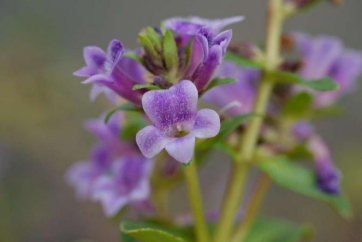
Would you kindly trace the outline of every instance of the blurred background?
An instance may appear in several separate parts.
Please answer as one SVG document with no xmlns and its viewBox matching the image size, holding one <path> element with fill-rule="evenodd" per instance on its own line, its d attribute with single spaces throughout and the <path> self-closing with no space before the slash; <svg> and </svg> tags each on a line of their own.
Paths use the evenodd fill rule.
<svg viewBox="0 0 362 242">
<path fill-rule="evenodd" d="M 88 45 L 97 45 L 105 48 L 111 39 L 118 38 L 129 48 L 136 47 L 136 35 L 144 25 L 156 25 L 167 17 L 197 15 L 208 18 L 219 18 L 242 14 L 246 16 L 246 21 L 233 26 L 234 40 L 263 41 L 266 6 L 266 1 L 238 0 L 185 0 L 181 1 L 165 0 L 139 1 L 109 0 L 65 0 L 61 1 L 41 0 L 0 0 L 0 192 L 0 242 L 65 242 L 86 239 L 90 241 L 117 241 L 118 234 L 117 227 L 105 218 L 99 205 L 88 203 L 81 204 L 75 198 L 73 189 L 64 184 L 64 175 L 67 167 L 76 161 L 86 159 L 94 139 L 82 127 L 84 119 L 96 117 L 108 108 L 106 101 L 101 99 L 94 103 L 89 102 L 89 86 L 80 85 L 81 79 L 72 76 L 72 72 L 83 66 L 82 47 Z M 355 217 L 350 221 L 344 221 L 328 206 L 274 186 L 269 192 L 262 213 L 299 222 L 310 221 L 316 228 L 315 241 L 362 241 L 362 127 L 362 83 L 357 91 L 341 101 L 346 108 L 345 116 L 326 120 L 317 124 L 318 129 L 331 147 L 337 165 L 344 174 L 343 185 L 354 207 Z M 362 1 L 348 0 L 340 9 L 324 3 L 313 11 L 297 17 L 287 23 L 286 30 L 301 30 L 316 34 L 322 33 L 341 37 L 349 47 L 362 50 L 361 14 L 362 10 Z M 225 185 L 229 164 L 225 156 L 219 155 L 200 172 L 207 209 L 218 209 L 220 202 L 220 197 Z M 189 210 L 187 204 L 181 203 L 176 198 L 185 194 L 185 188 L 180 185 L 171 201 L 175 214 Z"/>
</svg>

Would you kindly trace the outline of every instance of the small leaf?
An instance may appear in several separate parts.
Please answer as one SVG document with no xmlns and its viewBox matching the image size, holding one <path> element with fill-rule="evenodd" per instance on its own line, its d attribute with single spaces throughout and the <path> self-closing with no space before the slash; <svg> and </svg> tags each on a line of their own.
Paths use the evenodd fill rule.
<svg viewBox="0 0 362 242">
<path fill-rule="evenodd" d="M 238 127 L 244 122 L 259 115 L 255 114 L 244 114 L 231 118 L 233 119 L 228 119 L 223 121 L 221 124 L 219 135 L 217 136 L 217 140 L 225 140 L 223 139 L 227 137 L 226 136 Z"/>
<path fill-rule="evenodd" d="M 234 83 L 238 80 L 234 78 L 224 77 L 217 77 L 213 79 L 212 79 L 204 91 L 200 95 L 204 94 L 205 93 L 215 87 L 220 85 L 224 85 Z"/>
<path fill-rule="evenodd" d="M 160 51 L 162 50 L 162 39 L 160 35 L 151 27 L 147 27 L 146 29 L 147 35 L 150 40 L 155 48 Z"/>
<path fill-rule="evenodd" d="M 330 106 L 318 108 L 314 110 L 311 116 L 316 119 L 321 118 L 334 117 L 338 117 L 342 115 L 345 111 L 344 107 L 336 105 L 332 105 Z"/>
<path fill-rule="evenodd" d="M 279 185 L 283 187 L 312 198 L 326 202 L 339 212 L 343 217 L 348 218 L 352 216 L 351 207 L 346 198 L 341 195 L 330 195 L 318 189 L 316 182 L 316 178 L 315 173 L 308 169 L 296 163 L 291 161 L 286 158 L 279 157 L 273 159 L 257 162 L 258 167 L 270 176 L 271 179 Z"/>
<path fill-rule="evenodd" d="M 295 242 L 300 241 L 303 239 L 311 237 L 313 230 L 309 225 L 298 225 L 291 222 L 273 218 L 259 217 L 257 219 L 248 233 L 244 241 L 251 242 Z"/>
<path fill-rule="evenodd" d="M 262 65 L 258 63 L 248 59 L 242 57 L 228 52 L 225 56 L 225 60 L 227 60 L 233 62 L 238 65 L 245 67 L 261 69 L 264 67 Z"/>
<path fill-rule="evenodd" d="M 121 133 L 121 139 L 127 141 L 134 140 L 136 136 L 137 132 L 147 125 L 145 121 L 140 113 L 132 112 L 134 113 L 129 113 L 127 114 L 127 118 Z"/>
<path fill-rule="evenodd" d="M 123 54 L 122 58 L 129 58 L 134 60 L 141 64 L 142 64 L 142 61 L 141 57 L 139 57 L 136 53 L 132 52 L 127 52 Z"/>
<path fill-rule="evenodd" d="M 152 90 L 160 90 L 162 89 L 158 86 L 149 84 L 137 84 L 133 86 L 133 90 L 145 89 Z"/>
<path fill-rule="evenodd" d="M 213 147 L 222 151 L 229 155 L 232 159 L 233 160 L 237 160 L 238 156 L 238 154 L 233 147 L 230 146 L 224 142 L 217 142 L 215 143 L 214 143 Z"/>
<path fill-rule="evenodd" d="M 339 87 L 337 83 L 330 78 L 328 77 L 323 78 L 315 80 L 306 80 L 294 73 L 286 72 L 273 72 L 275 73 L 271 73 L 271 76 L 275 78 L 278 82 L 283 83 L 292 83 L 301 84 L 310 88 L 313 90 L 318 91 L 324 92 L 325 91 L 331 91 L 338 90 Z"/>
<path fill-rule="evenodd" d="M 191 37 L 188 43 L 186 50 L 186 63 L 184 68 L 185 70 L 186 71 L 189 67 L 191 63 L 192 57 L 193 41 L 193 37 Z"/>
<path fill-rule="evenodd" d="M 166 30 L 164 38 L 163 47 L 164 57 L 167 69 L 170 70 L 174 68 L 177 69 L 179 64 L 178 55 L 178 51 L 177 46 L 175 41 L 171 30 Z"/>
<path fill-rule="evenodd" d="M 287 101 L 282 110 L 283 115 L 298 119 L 299 119 L 308 115 L 312 109 L 313 97 L 310 93 L 305 92 L 301 92 L 292 97 L 288 100 Z"/>
<path fill-rule="evenodd" d="M 186 242 L 186 240 L 182 239 L 182 238 L 172 234 L 170 231 L 165 231 L 158 228 L 154 226 L 146 224 L 141 224 L 143 223 L 138 224 L 130 222 L 125 222 L 121 224 L 121 226 L 122 240 L 126 242 L 132 242 L 138 240 L 141 242 Z M 132 240 L 132 238 L 134 238 L 137 240 Z"/>
<path fill-rule="evenodd" d="M 141 33 L 141 34 L 138 35 L 138 38 L 142 46 L 146 52 L 146 53 L 150 54 L 153 58 L 158 58 L 158 55 L 151 41 L 146 35 Z"/>
<path fill-rule="evenodd" d="M 125 104 L 118 106 L 107 113 L 107 114 L 105 118 L 105 123 L 109 123 L 108 122 L 112 115 L 118 111 L 128 111 L 139 112 L 143 112 L 142 108 L 139 108 L 135 106 L 131 103 L 125 103 Z"/>
</svg>

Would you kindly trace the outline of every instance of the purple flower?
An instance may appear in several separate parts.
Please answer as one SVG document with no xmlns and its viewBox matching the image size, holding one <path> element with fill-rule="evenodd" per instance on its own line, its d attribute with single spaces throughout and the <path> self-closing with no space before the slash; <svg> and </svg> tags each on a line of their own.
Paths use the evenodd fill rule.
<svg viewBox="0 0 362 242">
<path fill-rule="evenodd" d="M 208 27 L 212 29 L 215 33 L 219 32 L 228 25 L 236 23 L 241 21 L 245 18 L 242 16 L 237 16 L 229 18 L 219 19 L 206 19 L 195 16 L 187 18 L 178 17 L 170 18 L 163 21 L 165 28 L 170 29 L 176 32 L 189 35 L 195 35 L 200 29 L 204 27 Z"/>
<path fill-rule="evenodd" d="M 319 136 L 315 135 L 310 140 L 308 144 L 310 149 L 312 153 L 316 164 L 317 172 L 317 179 L 318 187 L 323 191 L 330 194 L 336 195 L 340 193 L 340 173 L 334 165 L 330 156 L 330 153 L 328 148 L 323 141 Z"/>
<path fill-rule="evenodd" d="M 343 47 L 343 43 L 337 38 L 329 36 L 320 36 L 313 39 L 313 38 L 308 35 L 300 33 L 294 33 L 293 35 L 294 41 L 298 50 L 302 54 L 304 65 L 300 71 L 301 77 L 308 79 L 319 79 L 328 76 L 335 80 L 339 85 L 339 90 L 333 92 L 315 93 L 316 97 L 316 106 L 322 106 L 329 105 L 336 101 L 338 97 L 348 92 L 352 89 L 357 78 L 362 73 L 362 55 L 360 52 L 346 49 Z"/>
<path fill-rule="evenodd" d="M 216 136 L 220 128 L 220 120 L 218 115 L 215 111 L 208 109 L 203 109 L 197 112 L 198 91 L 192 81 L 184 80 L 167 90 L 148 91 L 142 98 L 143 107 L 147 115 L 153 123 L 153 125 L 148 126 L 138 132 L 136 137 L 136 141 L 143 155 L 148 158 L 152 158 L 165 148 L 168 153 L 175 159 L 181 162 L 186 163 L 190 161 L 193 155 L 195 143 L 195 138 L 207 138 Z"/>
<path fill-rule="evenodd" d="M 146 83 L 143 77 L 145 72 L 142 66 L 134 60 L 130 58 L 123 58 L 124 49 L 122 43 L 117 40 L 112 40 L 109 45 L 107 55 L 103 50 L 98 47 L 94 46 L 85 47 L 83 52 L 86 66 L 75 72 L 74 75 L 89 78 L 82 83 L 90 83 L 95 84 L 91 92 L 91 99 L 95 99 L 99 93 L 104 92 L 113 102 L 116 97 L 112 94 L 113 92 L 126 99 L 140 106 L 142 93 L 141 91 L 133 91 L 132 89 L 135 84 Z"/>
<path fill-rule="evenodd" d="M 204 100 L 221 108 L 228 114 L 232 116 L 237 116 L 235 115 L 250 113 L 252 109 L 253 104 L 256 93 L 255 87 L 260 77 L 260 71 L 253 69 L 242 68 L 231 62 L 224 62 L 217 70 L 215 76 L 225 76 L 234 78 L 238 79 L 236 83 L 229 84 L 215 87 L 206 93 L 203 97 Z"/>
<path fill-rule="evenodd" d="M 76 191 L 77 196 L 80 200 L 84 200 L 88 198 L 92 193 L 95 181 L 110 167 L 111 161 L 111 156 L 108 149 L 101 145 L 97 145 L 93 150 L 92 159 L 89 161 L 84 161 L 78 162 L 69 168 L 66 174 L 66 180 L 69 185 L 74 187 Z"/>
<path fill-rule="evenodd" d="M 215 70 L 221 63 L 232 36 L 232 30 L 227 30 L 219 34 L 220 30 L 230 24 L 242 21 L 244 17 L 238 16 L 233 18 L 211 20 L 199 18 L 200 17 L 182 18 L 174 18 L 166 20 L 164 22 L 165 27 L 170 29 L 181 35 L 179 37 L 181 40 L 181 46 L 186 47 L 192 35 L 194 36 L 190 64 L 183 76 L 184 78 L 189 79 L 196 85 L 198 91 L 202 91 L 208 84 Z"/>
<path fill-rule="evenodd" d="M 115 113 L 109 120 L 107 124 L 104 121 L 104 114 L 100 118 L 87 120 L 84 126 L 97 137 L 100 143 L 104 144 L 106 146 L 116 155 L 121 155 L 132 152 L 137 152 L 133 145 L 124 141 L 120 140 L 120 135 L 122 131 L 121 129 L 121 125 L 123 122 L 123 117 L 121 113 Z"/>
<path fill-rule="evenodd" d="M 301 121 L 297 123 L 296 123 L 293 128 L 292 131 L 293 135 L 299 140 L 304 141 L 310 138 L 314 133 L 314 127 L 309 122 L 305 121 Z"/>
<path fill-rule="evenodd" d="M 139 155 L 129 155 L 131 156 L 126 156 L 118 160 L 113 164 L 110 175 L 105 175 L 97 180 L 94 186 L 93 199 L 96 201 L 100 201 L 107 216 L 114 216 L 118 212 L 126 205 L 132 203 L 138 203 L 148 199 L 150 192 L 150 184 L 149 180 L 153 165 L 152 160 L 147 159 Z"/>
</svg>

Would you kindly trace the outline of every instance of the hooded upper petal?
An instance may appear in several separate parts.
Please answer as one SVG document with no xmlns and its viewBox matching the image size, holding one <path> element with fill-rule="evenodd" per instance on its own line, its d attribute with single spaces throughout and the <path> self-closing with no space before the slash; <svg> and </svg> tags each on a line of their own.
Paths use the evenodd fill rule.
<svg viewBox="0 0 362 242">
<path fill-rule="evenodd" d="M 210 28 L 216 33 L 220 32 L 222 29 L 231 24 L 237 23 L 243 20 L 245 18 L 242 16 L 236 16 L 228 18 L 220 19 L 206 19 L 198 17 L 194 16 L 196 17 L 192 17 L 186 18 L 178 17 L 167 19 L 163 22 L 164 26 L 169 29 L 171 29 L 176 32 L 183 34 L 193 35 L 196 34 L 199 29 L 206 26 Z"/>
</svg>

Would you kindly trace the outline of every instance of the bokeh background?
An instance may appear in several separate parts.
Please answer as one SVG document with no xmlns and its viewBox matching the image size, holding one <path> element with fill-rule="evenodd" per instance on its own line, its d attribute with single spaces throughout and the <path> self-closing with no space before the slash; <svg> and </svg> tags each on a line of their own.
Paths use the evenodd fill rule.
<svg viewBox="0 0 362 242">
<path fill-rule="evenodd" d="M 105 218 L 98 204 L 78 203 L 72 189 L 64 183 L 64 174 L 68 166 L 74 162 L 86 158 L 94 138 L 82 129 L 83 119 L 96 117 L 107 108 L 107 102 L 101 99 L 94 103 L 89 102 L 89 86 L 80 85 L 80 80 L 70 74 L 83 65 L 82 48 L 86 45 L 97 45 L 105 48 L 111 38 L 119 38 L 128 48 L 136 47 L 136 35 L 143 26 L 156 25 L 165 18 L 177 15 L 181 16 L 198 15 L 209 18 L 223 17 L 242 14 L 247 17 L 243 23 L 233 26 L 234 39 L 259 42 L 263 39 L 266 7 L 266 0 L 187 0 L 177 1 L 171 0 L 133 1 L 115 0 L 64 0 L 60 1 L 44 0 L 0 0 L 0 242 L 65 242 L 86 239 L 90 241 L 117 241 L 117 227 Z M 299 222 L 310 221 L 316 228 L 315 242 L 362 241 L 362 110 L 362 79 L 360 84 L 357 91 L 341 101 L 346 108 L 345 116 L 331 119 L 317 123 L 318 129 L 331 147 L 337 165 L 344 174 L 343 185 L 355 209 L 355 218 L 350 221 L 344 221 L 330 208 L 321 203 L 273 186 L 263 207 L 262 213 Z M 301 30 L 316 34 L 322 33 L 341 37 L 349 47 L 362 50 L 361 14 L 362 10 L 362 0 L 347 0 L 345 5 L 339 9 L 324 3 L 313 11 L 297 17 L 287 23 L 286 30 Z M 220 195 L 224 189 L 229 166 L 226 156 L 218 155 L 200 173 L 207 209 L 217 209 L 220 203 Z M 180 185 L 171 201 L 175 214 L 189 210 L 187 204 L 179 203 L 179 197 L 184 195 L 185 189 Z"/>
</svg>

